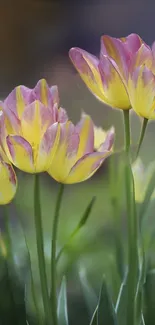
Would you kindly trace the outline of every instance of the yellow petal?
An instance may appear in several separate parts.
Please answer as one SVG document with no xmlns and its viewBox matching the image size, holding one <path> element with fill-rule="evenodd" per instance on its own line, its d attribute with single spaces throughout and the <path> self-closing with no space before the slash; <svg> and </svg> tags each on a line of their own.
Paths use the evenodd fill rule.
<svg viewBox="0 0 155 325">
<path fill-rule="evenodd" d="M 37 100 L 33 102 L 33 103 L 26 107 L 24 111 L 21 119 L 21 123 L 22 135 L 30 144 L 33 150 L 34 154 L 34 165 L 37 159 L 37 156 L 40 143 L 43 136 L 51 122 L 52 117 L 49 110 L 38 101 Z"/>
<path fill-rule="evenodd" d="M 94 126 L 92 120 L 89 115 L 87 115 L 83 113 L 80 121 L 77 125 L 76 128 L 79 134 L 80 138 L 80 140 L 76 159 L 78 160 L 83 156 L 88 153 L 92 152 L 94 149 Z"/>
<path fill-rule="evenodd" d="M 139 116 L 144 117 L 148 119 L 155 119 L 155 111 L 154 113 L 155 107 L 155 78 L 151 71 L 146 68 L 145 66 L 140 66 L 142 67 L 137 68 L 130 77 L 129 79 L 128 86 L 128 92 L 132 107 Z"/>
<path fill-rule="evenodd" d="M 70 172 L 68 176 L 64 181 L 64 183 L 69 184 L 74 183 L 78 183 L 86 180 L 92 176 L 97 170 L 100 166 L 104 160 L 104 159 L 111 153 L 107 152 L 102 153 L 96 152 L 85 156 L 78 161 L 75 165 Z"/>
<path fill-rule="evenodd" d="M 100 127 L 94 126 L 94 148 L 97 150 L 100 146 L 105 140 L 107 132 L 105 131 Z"/>
<path fill-rule="evenodd" d="M 6 159 L 4 153 L 3 155 L 0 149 L 0 204 L 8 204 L 14 197 L 16 193 L 17 187 L 17 182 L 16 175 L 12 166 L 8 161 L 7 156 Z M 4 159 L 5 157 L 5 161 Z"/>
<path fill-rule="evenodd" d="M 127 93 L 126 87 L 120 75 L 116 69 L 116 68 L 112 62 L 108 57 L 103 56 L 102 59 L 99 64 L 100 73 L 102 77 L 102 80 L 104 88 L 104 94 L 111 106 L 117 108 L 123 109 L 127 109 L 131 108 L 129 97 Z"/>
<path fill-rule="evenodd" d="M 59 144 L 55 147 L 55 153 L 54 155 L 52 151 L 52 161 L 49 167 L 48 172 L 53 178 L 59 182 L 63 183 L 70 171 L 76 160 L 77 150 L 78 150 L 79 138 L 78 134 L 75 132 L 75 128 L 73 124 L 69 121 L 66 123 L 62 123 L 61 126 L 61 132 L 59 140 Z"/>
<path fill-rule="evenodd" d="M 59 123 L 55 123 L 49 127 L 44 135 L 40 145 L 37 157 L 35 164 L 35 167 L 37 171 L 43 171 L 48 170 L 49 166 L 52 164 L 58 145 L 59 145 L 60 135 L 61 128 Z"/>
<path fill-rule="evenodd" d="M 42 79 L 40 83 L 41 89 L 41 101 L 46 107 L 48 104 L 48 90 L 47 86 L 48 87 L 47 83 L 45 79 Z"/>
<path fill-rule="evenodd" d="M 11 158 L 11 162 L 17 167 L 23 171 L 30 173 L 34 173 L 35 171 L 35 169 L 33 161 L 33 154 L 32 149 L 29 143 L 23 138 L 19 136 L 8 136 L 7 139 L 7 143 Z"/>
</svg>

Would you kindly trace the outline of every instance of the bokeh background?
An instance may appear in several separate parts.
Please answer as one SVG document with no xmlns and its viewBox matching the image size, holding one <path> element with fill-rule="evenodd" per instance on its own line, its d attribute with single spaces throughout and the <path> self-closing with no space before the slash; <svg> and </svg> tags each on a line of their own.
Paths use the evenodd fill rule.
<svg viewBox="0 0 155 325">
<path fill-rule="evenodd" d="M 46 78 L 50 85 L 58 85 L 59 89 L 61 106 L 66 109 L 71 119 L 75 122 L 79 120 L 82 110 L 90 114 L 97 125 L 107 129 L 114 124 L 116 131 L 115 148 L 119 150 L 123 147 L 123 128 L 121 112 L 107 107 L 96 100 L 83 83 L 69 60 L 68 52 L 71 47 L 78 46 L 96 55 L 99 54 L 101 35 L 106 34 L 117 37 L 122 37 L 134 32 L 139 34 L 150 46 L 155 39 L 155 2 L 150 0 L 85 0 L 81 1 L 37 0 L 24 0 L 20 1 L 0 1 L 0 96 L 2 100 L 17 85 L 22 84 L 33 88 L 40 78 Z M 58 249 L 66 242 L 69 235 L 80 219 L 84 210 L 93 196 L 96 196 L 96 201 L 87 224 L 73 241 L 62 258 L 58 266 L 58 286 L 64 273 L 67 279 L 69 314 L 70 324 L 88 324 L 93 309 L 96 303 L 103 274 L 108 277 L 114 301 L 116 301 L 120 283 L 120 275 L 116 267 L 115 231 L 117 227 L 125 249 L 126 244 L 125 209 L 125 203 L 123 194 L 120 189 L 121 205 L 121 212 L 118 216 L 114 216 L 111 198 L 109 190 L 110 186 L 109 173 L 110 160 L 107 160 L 99 172 L 90 180 L 82 184 L 70 186 L 66 186 L 61 213 L 61 219 L 59 229 Z M 36 324 L 34 308 L 32 303 L 28 267 L 28 258 L 20 222 L 23 226 L 27 237 L 32 263 L 38 301 L 41 306 L 40 290 L 38 276 L 33 218 L 33 176 L 28 175 L 18 172 L 19 186 L 17 196 L 10 208 L 10 218 L 15 262 L 17 266 L 16 274 L 12 275 L 14 288 L 17 293 L 18 314 L 20 314 L 20 324 L 24 324 L 24 318 L 25 308 L 21 297 L 25 297 L 27 313 L 31 322 Z M 49 266 L 52 220 L 58 186 L 48 175 L 41 175 L 42 186 L 41 190 L 45 236 L 45 245 L 47 264 L 47 272 L 49 272 Z M 5 265 L 2 266 L 1 283 L 3 295 L 0 299 L 0 324 L 10 324 L 15 310 L 7 314 L 11 300 L 6 296 L 9 291 L 7 277 L 5 271 Z M 155 159 L 154 140 L 154 123 L 149 123 L 141 154 L 144 166 Z M 132 145 L 136 147 L 141 121 L 132 112 Z M 84 278 L 88 281 L 87 294 L 92 289 L 92 298 L 89 302 L 83 291 L 82 283 Z M 115 189 L 118 184 L 118 169 L 114 173 Z M 153 211 L 150 213 L 151 227 L 155 226 Z M 3 233 L 4 223 L 3 210 L 1 213 L 1 228 Z M 121 155 L 116 155 L 116 165 L 120 165 Z M 22 286 L 26 281 L 26 289 Z M 148 324 L 154 324 L 148 319 Z"/>
</svg>

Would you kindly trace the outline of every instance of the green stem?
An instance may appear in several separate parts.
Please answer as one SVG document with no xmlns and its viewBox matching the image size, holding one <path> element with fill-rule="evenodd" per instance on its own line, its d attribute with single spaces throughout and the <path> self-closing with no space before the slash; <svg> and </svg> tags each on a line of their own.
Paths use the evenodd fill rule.
<svg viewBox="0 0 155 325">
<path fill-rule="evenodd" d="M 120 186 L 119 172 L 117 163 L 114 158 L 115 157 L 110 157 L 109 164 L 109 178 L 111 202 L 112 211 L 113 219 L 115 227 L 114 232 L 114 242 L 116 261 L 117 267 L 121 280 L 123 277 L 124 271 L 124 267 L 123 259 L 124 261 L 122 242 L 122 237 L 120 234 L 120 204 L 118 194 L 121 191 Z M 117 181 L 117 185 L 116 187 L 116 183 Z"/>
<path fill-rule="evenodd" d="M 51 288 L 50 297 L 52 309 L 53 323 L 55 325 L 59 324 L 58 323 L 57 314 L 57 295 L 56 276 L 56 248 L 57 238 L 58 226 L 60 210 L 64 189 L 64 184 L 60 184 L 60 188 L 59 190 L 57 199 L 56 204 L 54 217 L 53 221 L 52 238 L 51 257 Z"/>
<path fill-rule="evenodd" d="M 4 222 L 6 241 L 6 254 L 4 263 L 5 263 L 6 276 L 7 280 L 8 288 L 8 292 L 10 296 L 11 304 L 13 311 L 13 315 L 15 323 L 18 325 L 19 323 L 17 312 L 16 303 L 14 295 L 14 292 L 11 278 L 11 274 L 10 269 L 11 269 L 14 268 L 14 262 L 13 253 L 11 236 L 10 232 L 9 217 L 9 210 L 8 212 L 9 207 L 8 205 L 4 205 L 3 208 L 4 218 Z M 10 268 L 10 264 L 11 264 L 11 268 Z"/>
<path fill-rule="evenodd" d="M 39 325 L 43 325 L 43 320 L 41 315 L 40 314 L 39 306 L 38 305 L 37 298 L 35 290 L 35 286 L 33 274 L 32 267 L 31 258 L 29 249 L 27 239 L 25 232 L 24 227 L 22 220 L 22 217 L 21 219 L 18 213 L 17 215 L 19 220 L 19 224 L 20 223 L 23 234 L 26 247 L 28 256 L 28 261 L 31 280 L 31 289 L 33 301 L 36 313 L 38 324 Z"/>
<path fill-rule="evenodd" d="M 9 216 L 8 207 L 6 204 L 3 208 L 4 213 L 4 217 L 5 231 L 6 238 L 7 248 L 7 258 L 9 258 L 9 259 L 13 266 L 14 261 L 13 254 L 12 243 L 10 231 L 9 220 Z"/>
<path fill-rule="evenodd" d="M 127 213 L 128 236 L 128 275 L 127 284 L 128 288 L 127 303 L 127 320 L 126 325 L 135 325 L 135 298 L 137 282 L 137 271 L 138 267 L 137 263 L 137 235 L 138 237 L 137 228 L 136 208 L 135 203 L 134 183 L 131 165 L 129 152 L 130 148 L 130 137 L 129 116 L 129 112 L 127 115 L 125 110 L 124 114 L 125 136 L 126 140 L 125 151 L 126 149 L 125 170 L 126 193 Z"/>
<path fill-rule="evenodd" d="M 130 112 L 129 110 L 125 110 L 123 111 L 124 115 L 124 119 L 125 135 L 125 150 L 128 155 L 130 148 L 130 115 L 129 117 Z"/>
<path fill-rule="evenodd" d="M 52 319 L 50 303 L 48 291 L 48 285 L 46 271 L 45 258 L 44 251 L 43 230 L 42 225 L 41 210 L 40 193 L 39 174 L 35 174 L 34 191 L 34 213 L 35 225 L 36 237 L 37 249 L 38 261 L 40 278 L 42 295 L 44 308 L 45 318 L 47 319 L 47 323 L 50 324 L 52 323 Z"/>
<path fill-rule="evenodd" d="M 143 120 L 142 129 L 141 127 L 141 132 L 139 140 L 138 149 L 137 148 L 136 159 L 138 157 L 141 146 L 143 141 L 147 125 L 148 121 L 148 119 L 144 118 Z"/>
</svg>

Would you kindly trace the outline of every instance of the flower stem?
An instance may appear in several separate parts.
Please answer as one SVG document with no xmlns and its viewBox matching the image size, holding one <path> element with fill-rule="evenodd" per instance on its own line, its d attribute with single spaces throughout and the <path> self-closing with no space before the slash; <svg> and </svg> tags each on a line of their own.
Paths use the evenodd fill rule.
<svg viewBox="0 0 155 325">
<path fill-rule="evenodd" d="M 64 189 L 64 184 L 60 184 L 60 186 L 56 203 L 55 212 L 53 221 L 52 238 L 51 257 L 51 288 L 50 297 L 52 309 L 53 323 L 53 325 L 58 325 L 57 312 L 57 295 L 56 276 L 56 246 L 57 238 L 58 226 L 60 210 Z"/>
<path fill-rule="evenodd" d="M 52 324 L 52 319 L 50 303 L 48 291 L 48 287 L 46 271 L 45 258 L 44 252 L 43 231 L 42 225 L 41 210 L 40 193 L 39 174 L 35 174 L 34 191 L 34 208 L 35 228 L 36 233 L 37 251 L 38 257 L 39 271 L 40 277 L 41 287 L 43 302 L 45 317 L 47 320 L 47 324 Z"/>
<path fill-rule="evenodd" d="M 6 251 L 7 249 L 7 257 L 12 264 L 13 266 L 14 262 L 13 253 L 12 244 L 11 235 L 10 233 L 9 218 L 8 206 L 6 204 L 3 208 L 4 214 L 5 231 L 6 239 L 7 247 Z"/>
<path fill-rule="evenodd" d="M 144 118 L 143 120 L 142 129 L 141 127 L 141 132 L 139 140 L 138 149 L 137 148 L 136 159 L 138 157 L 141 146 L 143 141 L 147 125 L 148 121 L 148 119 Z"/>
<path fill-rule="evenodd" d="M 121 190 L 120 185 L 120 178 L 119 176 L 120 172 L 119 172 L 117 163 L 114 158 L 115 157 L 111 156 L 109 162 L 109 175 L 110 193 L 111 205 L 113 218 L 114 226 L 114 241 L 115 253 L 117 268 L 120 278 L 123 278 L 124 272 L 124 265 L 123 260 L 124 262 L 124 257 L 122 243 L 122 237 L 120 234 L 121 231 L 120 226 L 120 204 L 118 194 Z"/>
<path fill-rule="evenodd" d="M 125 111 L 124 116 L 125 134 L 126 142 L 125 149 L 126 153 L 125 166 L 125 174 L 126 192 L 127 214 L 128 236 L 128 275 L 127 284 L 128 288 L 127 303 L 127 320 L 126 325 L 135 325 L 135 298 L 137 282 L 138 259 L 137 238 L 138 240 L 137 221 L 135 201 L 134 184 L 129 152 L 130 148 L 130 134 L 129 119 L 129 115 Z"/>
<path fill-rule="evenodd" d="M 130 118 L 129 114 L 130 112 L 129 110 L 125 110 L 123 111 L 124 115 L 124 119 L 125 135 L 125 150 L 127 154 L 128 155 L 130 148 L 130 121 L 129 116 Z"/>
</svg>

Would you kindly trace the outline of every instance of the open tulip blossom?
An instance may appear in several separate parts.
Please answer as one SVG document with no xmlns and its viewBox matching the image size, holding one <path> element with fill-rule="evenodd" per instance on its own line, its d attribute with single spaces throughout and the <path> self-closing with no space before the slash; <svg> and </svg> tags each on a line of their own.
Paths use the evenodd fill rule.
<svg viewBox="0 0 155 325">
<path fill-rule="evenodd" d="M 58 108 L 59 103 L 58 90 L 56 86 L 49 88 L 45 80 L 44 79 L 39 81 L 34 89 L 30 89 L 24 86 L 17 86 L 0 105 L 3 112 L 0 117 L 0 135 L 3 148 L 10 161 L 17 167 L 25 172 L 32 173 L 42 172 L 47 170 L 54 154 L 57 141 L 58 124 L 68 121 L 67 114 L 63 108 Z"/>
<path fill-rule="evenodd" d="M 60 131 L 58 144 L 52 161 L 48 171 L 50 175 L 60 183 L 76 183 L 81 182 L 91 177 L 100 166 L 107 156 L 109 156 L 114 142 L 114 130 L 112 127 L 107 134 L 102 144 L 100 141 L 100 145 L 95 152 L 94 124 L 89 116 L 84 114 L 80 122 L 75 126 L 69 121 L 67 123 L 63 123 L 59 124 Z"/>
</svg>

